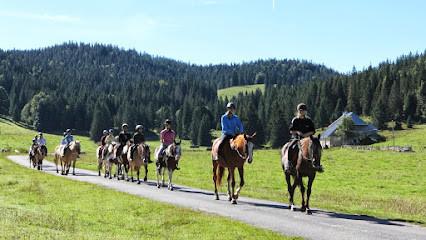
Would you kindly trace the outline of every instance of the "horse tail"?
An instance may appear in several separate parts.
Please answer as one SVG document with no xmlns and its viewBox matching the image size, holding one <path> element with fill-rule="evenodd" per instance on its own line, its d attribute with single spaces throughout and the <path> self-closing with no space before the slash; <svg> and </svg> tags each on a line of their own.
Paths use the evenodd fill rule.
<svg viewBox="0 0 426 240">
<path fill-rule="evenodd" d="M 221 166 L 219 166 L 217 171 L 218 171 L 216 182 L 218 186 L 219 185 L 220 187 L 221 181 L 222 179 L 224 174 L 225 168 Z"/>
</svg>

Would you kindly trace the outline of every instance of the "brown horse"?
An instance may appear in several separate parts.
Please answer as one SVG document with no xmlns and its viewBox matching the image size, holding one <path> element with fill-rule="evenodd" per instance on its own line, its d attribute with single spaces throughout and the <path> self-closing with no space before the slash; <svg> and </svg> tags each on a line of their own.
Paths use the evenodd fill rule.
<svg viewBox="0 0 426 240">
<path fill-rule="evenodd" d="M 71 174 L 75 175 L 75 165 L 78 154 L 80 154 L 81 146 L 79 141 L 74 141 L 70 143 L 68 148 L 65 153 L 62 157 L 62 153 L 66 145 L 60 145 L 55 148 L 55 156 L 54 161 L 56 165 L 56 169 L 58 173 L 58 160 L 62 161 L 61 162 L 61 173 L 62 175 L 66 175 L 68 174 L 70 169 L 71 163 L 73 164 L 73 173 Z"/>
<path fill-rule="evenodd" d="M 243 167 L 246 159 L 248 163 L 251 163 L 253 159 L 253 150 L 254 146 L 252 142 L 253 138 L 257 135 L 255 133 L 250 136 L 245 134 L 241 134 L 237 136 L 229 142 L 225 142 L 223 148 L 221 156 L 218 160 L 214 160 L 217 153 L 217 150 L 220 140 L 219 138 L 214 141 L 212 148 L 212 154 L 211 154 L 213 166 L 213 179 L 215 186 L 215 192 L 216 200 L 219 200 L 217 185 L 220 185 L 224 172 L 224 168 L 228 168 L 228 179 L 227 177 L 228 185 L 228 200 L 234 204 L 238 203 L 237 202 L 238 195 L 241 189 L 244 185 L 244 171 Z M 234 175 L 235 168 L 237 168 L 240 176 L 240 183 L 239 187 L 234 194 L 235 184 L 235 173 Z"/>
<path fill-rule="evenodd" d="M 145 167 L 145 175 L 144 179 L 145 183 L 147 180 L 148 166 L 148 162 L 150 159 L 150 152 L 149 145 L 144 143 L 140 143 L 142 144 L 139 144 L 133 155 L 133 157 L 132 161 L 129 161 L 129 163 L 131 178 L 132 183 L 133 181 L 133 171 L 137 172 L 137 183 L 140 184 L 140 180 L 139 178 L 141 165 Z M 131 150 L 126 153 L 128 154 L 126 159 L 130 159 Z M 128 182 L 130 179 L 128 178 L 127 179 Z"/>
<path fill-rule="evenodd" d="M 300 211 L 305 212 L 306 210 L 308 214 L 313 214 L 309 207 L 309 203 L 312 187 L 313 182 L 315 178 L 318 168 L 315 166 L 319 166 L 321 158 L 322 148 L 319 140 L 321 135 L 318 135 L 318 137 L 310 136 L 311 137 L 306 137 L 300 140 L 300 148 L 298 153 L 293 157 L 290 160 L 291 165 L 296 167 L 291 169 L 291 173 L 284 172 L 285 174 L 288 190 L 290 197 L 289 199 L 290 203 L 290 210 L 293 211 L 295 210 L 294 201 L 293 199 L 296 186 L 300 186 L 302 198 L 301 207 Z M 289 156 L 288 155 L 288 145 L 291 143 L 288 143 L 283 146 L 281 153 L 281 162 L 283 170 L 285 169 L 286 160 Z M 308 177 L 307 194 L 307 200 L 305 205 L 304 193 L 305 189 L 302 178 L 304 177 Z M 293 178 L 293 184 L 291 184 L 290 176 L 294 177 Z"/>
<path fill-rule="evenodd" d="M 114 155 L 116 158 L 118 162 L 118 166 L 119 172 L 117 176 L 118 181 L 119 179 L 118 175 L 121 174 L 122 176 L 122 180 L 124 180 L 129 177 L 128 176 L 129 166 L 129 162 L 127 157 L 127 153 L 130 149 L 130 141 L 128 141 L 125 145 L 121 147 L 120 152 L 119 149 L 120 145 L 116 145 L 114 148 Z"/>
<path fill-rule="evenodd" d="M 161 148 L 161 145 L 155 149 L 155 161 L 156 167 L 157 183 L 157 187 L 160 188 L 161 186 L 165 187 L 164 181 L 164 177 L 165 171 L 167 168 L 169 176 L 168 189 L 169 190 L 173 190 L 172 180 L 172 176 L 174 171 L 176 168 L 177 163 L 181 157 L 181 141 L 177 142 L 178 141 L 174 141 L 174 143 L 170 145 L 166 148 L 165 153 L 163 157 L 163 159 L 159 160 L 158 158 L 159 152 Z M 161 175 L 162 177 L 162 185 L 160 185 L 159 180 L 159 176 Z"/>
<path fill-rule="evenodd" d="M 47 154 L 47 148 L 44 146 L 34 146 L 33 151 L 32 150 L 33 154 L 30 157 L 30 164 L 31 166 L 31 161 L 34 168 L 37 166 L 38 171 L 39 170 L 42 170 L 42 163 Z"/>
</svg>

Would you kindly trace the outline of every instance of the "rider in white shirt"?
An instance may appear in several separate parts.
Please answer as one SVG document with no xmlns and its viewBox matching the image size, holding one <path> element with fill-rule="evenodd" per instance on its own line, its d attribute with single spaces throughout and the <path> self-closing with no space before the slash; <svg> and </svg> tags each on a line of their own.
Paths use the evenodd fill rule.
<svg viewBox="0 0 426 240">
<path fill-rule="evenodd" d="M 37 141 L 38 145 L 42 146 L 46 146 L 47 142 L 46 143 L 46 138 L 44 138 L 42 133 L 40 131 L 39 135 L 39 139 Z"/>
</svg>

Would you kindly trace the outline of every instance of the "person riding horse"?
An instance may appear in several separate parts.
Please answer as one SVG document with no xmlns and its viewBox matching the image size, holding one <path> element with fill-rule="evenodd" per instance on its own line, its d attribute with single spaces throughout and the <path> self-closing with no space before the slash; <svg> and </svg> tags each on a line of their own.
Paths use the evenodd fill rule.
<svg viewBox="0 0 426 240">
<path fill-rule="evenodd" d="M 106 145 L 105 140 L 108 134 L 108 130 L 104 129 L 106 130 L 103 130 L 103 135 L 100 140 L 100 144 L 99 155 L 102 156 L 103 150 L 105 146 Z"/>
<path fill-rule="evenodd" d="M 102 155 L 102 159 L 105 159 L 107 152 L 108 147 L 110 144 L 114 144 L 116 141 L 116 140 L 114 136 L 114 129 L 109 129 L 108 134 L 105 139 L 105 145 L 103 149 Z"/>
<path fill-rule="evenodd" d="M 37 141 L 38 146 L 39 146 L 44 149 L 45 153 L 46 154 L 47 154 L 47 150 L 46 146 L 47 142 L 45 137 L 44 139 L 43 133 L 41 131 L 39 134 L 39 139 Z"/>
<path fill-rule="evenodd" d="M 119 144 L 116 153 L 117 151 L 116 155 L 121 155 L 122 153 L 123 148 L 127 143 L 127 142 L 131 140 L 131 135 L 128 131 L 128 125 L 127 123 L 123 123 L 122 126 L 122 130 L 119 134 L 118 141 Z"/>
<path fill-rule="evenodd" d="M 174 143 L 175 139 L 176 132 L 170 128 L 172 124 L 171 120 L 167 119 L 166 119 L 164 123 L 165 127 L 160 133 L 160 137 L 161 147 L 160 151 L 158 153 L 158 159 L 161 161 L 163 161 L 164 153 L 168 146 Z M 180 167 L 178 166 L 178 162 L 176 162 L 176 170 L 180 170 Z"/>
<path fill-rule="evenodd" d="M 310 118 L 306 116 L 307 112 L 307 107 L 305 103 L 300 103 L 297 107 L 298 113 L 297 117 L 293 118 L 291 124 L 289 128 L 291 135 L 292 133 L 292 138 L 291 142 L 288 147 L 289 154 L 288 155 L 288 159 L 286 159 L 287 163 L 286 162 L 284 172 L 290 173 L 293 167 L 290 160 L 294 157 L 294 155 L 299 153 L 300 147 L 300 139 L 303 138 L 314 135 L 315 133 L 315 129 L 314 124 Z M 322 167 L 320 164 L 318 167 L 318 171 L 323 172 Z"/>
<path fill-rule="evenodd" d="M 36 146 L 38 145 L 38 137 L 39 136 L 35 135 L 33 141 L 32 139 L 32 143 L 29 150 L 29 157 L 31 157 L 32 156 Z"/>
<path fill-rule="evenodd" d="M 238 134 L 243 134 L 243 127 L 240 120 L 237 115 L 234 114 L 236 106 L 233 102 L 229 102 L 227 105 L 227 112 L 221 117 L 222 133 L 219 144 L 217 154 L 214 160 L 218 160 L 219 158 L 222 154 L 223 145 L 231 139 L 235 138 Z"/>
<path fill-rule="evenodd" d="M 67 150 L 68 150 L 69 146 L 70 143 L 74 141 L 74 139 L 71 132 L 71 129 L 68 129 L 65 131 L 66 135 L 63 140 L 64 140 L 65 147 L 63 148 L 62 157 L 64 157 Z"/>
<path fill-rule="evenodd" d="M 135 151 L 141 143 L 145 143 L 145 138 L 143 132 L 144 127 L 141 125 L 137 125 L 135 129 L 137 131 L 133 136 L 133 143 L 130 149 L 131 153 L 130 152 L 130 157 L 129 161 L 133 161 L 133 156 Z M 148 163 L 152 163 L 152 162 L 149 158 Z"/>
</svg>

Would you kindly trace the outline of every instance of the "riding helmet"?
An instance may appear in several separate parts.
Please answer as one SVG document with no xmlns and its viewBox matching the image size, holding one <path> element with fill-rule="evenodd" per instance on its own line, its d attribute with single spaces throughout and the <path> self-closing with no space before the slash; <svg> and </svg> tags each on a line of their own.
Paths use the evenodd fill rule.
<svg viewBox="0 0 426 240">
<path fill-rule="evenodd" d="M 122 128 L 127 127 L 128 127 L 128 124 L 127 123 L 123 123 L 122 126 Z"/>
<path fill-rule="evenodd" d="M 114 133 L 114 129 L 109 129 L 109 133 Z"/>
<path fill-rule="evenodd" d="M 145 128 L 141 125 L 137 125 L 135 129 L 136 130 Z"/>
<path fill-rule="evenodd" d="M 39 132 L 39 135 L 42 136 L 44 134 L 41 132 Z"/>
<path fill-rule="evenodd" d="M 235 108 L 236 107 L 234 103 L 233 102 L 229 102 L 226 107 L 229 108 Z"/>
<path fill-rule="evenodd" d="M 172 124 L 171 120 L 167 119 L 166 119 L 164 123 L 165 125 L 168 124 Z"/>
<path fill-rule="evenodd" d="M 297 110 L 307 110 L 307 108 L 306 104 L 302 103 L 301 103 L 297 106 Z"/>
<path fill-rule="evenodd" d="M 68 129 L 64 132 L 68 133 L 71 132 L 71 129 Z"/>
<path fill-rule="evenodd" d="M 108 130 L 103 130 L 103 133 L 104 135 L 108 133 Z"/>
</svg>

